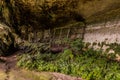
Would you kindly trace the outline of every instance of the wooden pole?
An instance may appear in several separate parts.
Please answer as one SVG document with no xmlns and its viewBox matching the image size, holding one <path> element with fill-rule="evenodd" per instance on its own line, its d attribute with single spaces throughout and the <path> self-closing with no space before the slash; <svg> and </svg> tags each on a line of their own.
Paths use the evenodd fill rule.
<svg viewBox="0 0 120 80">
<path fill-rule="evenodd" d="M 69 37 L 69 33 L 70 35 L 71 28 L 69 28 L 68 31 L 67 36 L 67 40 Z"/>
</svg>

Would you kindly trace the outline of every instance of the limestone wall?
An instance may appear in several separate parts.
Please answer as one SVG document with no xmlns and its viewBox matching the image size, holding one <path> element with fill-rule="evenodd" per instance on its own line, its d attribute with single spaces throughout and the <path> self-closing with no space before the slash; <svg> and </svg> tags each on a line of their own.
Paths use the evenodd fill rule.
<svg viewBox="0 0 120 80">
<path fill-rule="evenodd" d="M 98 42 L 96 43 L 100 42 L 104 42 L 104 41 L 108 43 L 114 43 L 115 42 L 120 43 L 120 20 L 115 20 L 113 21 L 108 21 L 104 23 L 95 24 L 89 25 L 87 26 L 86 31 L 84 37 L 84 42 L 91 42 L 89 43 Z"/>
</svg>

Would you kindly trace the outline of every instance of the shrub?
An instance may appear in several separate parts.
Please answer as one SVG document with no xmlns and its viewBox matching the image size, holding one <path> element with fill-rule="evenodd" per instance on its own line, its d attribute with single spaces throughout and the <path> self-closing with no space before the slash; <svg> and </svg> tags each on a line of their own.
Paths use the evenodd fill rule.
<svg viewBox="0 0 120 80">
<path fill-rule="evenodd" d="M 83 50 L 82 50 L 84 46 L 84 44 L 81 39 L 77 39 L 73 41 L 70 43 L 71 48 L 74 53 L 74 54 L 78 54 L 83 52 Z"/>
<path fill-rule="evenodd" d="M 74 76 L 82 77 L 83 79 L 90 80 L 119 80 L 120 78 L 120 72 L 119 68 L 120 64 L 119 62 L 115 61 L 114 60 L 111 54 L 107 55 L 105 53 L 103 54 L 102 50 L 95 50 L 92 48 L 90 48 L 82 52 L 83 53 L 76 56 L 75 54 L 74 56 L 74 51 L 72 49 L 75 49 L 78 52 L 76 53 L 80 53 L 81 49 L 85 47 L 83 42 L 79 40 L 74 40 L 76 41 L 71 42 L 71 46 L 72 46 L 71 49 L 69 49 L 65 49 L 62 53 L 57 54 L 47 53 L 42 54 L 39 52 L 33 55 L 29 54 L 25 54 L 21 56 L 20 56 L 18 64 L 18 66 L 29 69 L 34 70 L 41 71 L 45 71 L 58 72 L 71 75 Z M 111 56 L 111 57 L 108 58 L 108 56 Z"/>
</svg>

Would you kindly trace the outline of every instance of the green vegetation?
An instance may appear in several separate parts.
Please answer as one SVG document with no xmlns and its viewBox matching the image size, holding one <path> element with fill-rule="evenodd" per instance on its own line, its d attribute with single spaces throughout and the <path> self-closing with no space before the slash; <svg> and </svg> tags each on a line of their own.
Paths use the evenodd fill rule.
<svg viewBox="0 0 120 80">
<path fill-rule="evenodd" d="M 110 53 L 109 55 L 112 57 L 108 57 L 102 50 L 95 50 L 92 48 L 87 49 L 87 45 L 86 45 L 80 40 L 76 40 L 70 43 L 71 47 L 67 49 L 66 48 L 63 52 L 55 54 L 48 52 L 43 53 L 37 52 L 34 54 L 26 54 L 22 55 L 19 57 L 19 61 L 17 65 L 20 67 L 21 67 L 32 70 L 43 71 L 58 72 L 71 75 L 74 76 L 78 76 L 84 78 L 82 79 L 91 80 L 119 80 L 120 78 L 120 69 L 119 69 L 120 64 L 117 60 L 116 62 Z"/>
</svg>

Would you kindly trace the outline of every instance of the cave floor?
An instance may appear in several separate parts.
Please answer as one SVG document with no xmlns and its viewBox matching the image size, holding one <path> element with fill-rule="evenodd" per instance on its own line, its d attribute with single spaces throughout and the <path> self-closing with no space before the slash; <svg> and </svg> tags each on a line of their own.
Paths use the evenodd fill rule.
<svg viewBox="0 0 120 80">
<path fill-rule="evenodd" d="M 41 72 L 31 71 L 24 69 L 19 68 L 16 66 L 17 60 L 17 55 L 21 53 L 19 51 L 14 54 L 10 56 L 4 57 L 0 57 L 0 59 L 4 62 L 0 62 L 0 80 L 83 80 L 83 79 L 75 77 L 73 77 L 59 73 L 53 72 Z"/>
</svg>

